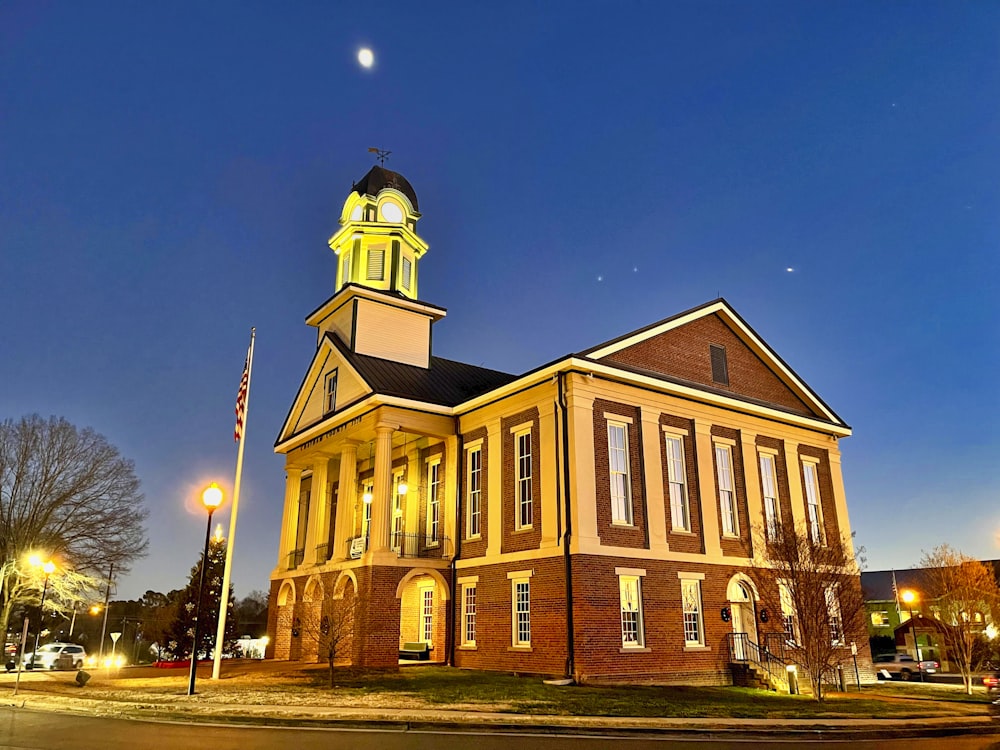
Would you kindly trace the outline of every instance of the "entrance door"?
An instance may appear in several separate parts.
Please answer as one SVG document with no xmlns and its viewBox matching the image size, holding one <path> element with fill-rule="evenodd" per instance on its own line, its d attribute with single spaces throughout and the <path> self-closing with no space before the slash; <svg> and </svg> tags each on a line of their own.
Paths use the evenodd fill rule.
<svg viewBox="0 0 1000 750">
<path fill-rule="evenodd" d="M 746 660 L 750 657 L 747 651 L 747 641 L 757 643 L 756 616 L 754 603 L 747 586 L 742 583 L 738 583 L 736 589 L 736 595 L 731 602 L 731 607 L 733 631 L 737 636 L 734 640 L 734 655 L 737 660 Z"/>
</svg>

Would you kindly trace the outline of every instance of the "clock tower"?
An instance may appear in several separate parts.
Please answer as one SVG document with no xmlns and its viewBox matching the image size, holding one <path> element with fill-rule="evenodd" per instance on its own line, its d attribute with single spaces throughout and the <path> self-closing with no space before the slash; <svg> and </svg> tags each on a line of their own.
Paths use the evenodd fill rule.
<svg viewBox="0 0 1000 750">
<path fill-rule="evenodd" d="M 445 309 L 418 301 L 418 264 L 429 247 L 415 232 L 419 217 L 417 195 L 408 181 L 400 174 L 376 164 L 359 182 L 354 183 L 341 211 L 340 228 L 328 242 L 337 259 L 335 295 L 308 317 L 306 323 L 317 328 L 320 341 L 330 331 L 355 353 L 426 368 L 430 365 L 431 324 L 446 314 Z"/>
</svg>

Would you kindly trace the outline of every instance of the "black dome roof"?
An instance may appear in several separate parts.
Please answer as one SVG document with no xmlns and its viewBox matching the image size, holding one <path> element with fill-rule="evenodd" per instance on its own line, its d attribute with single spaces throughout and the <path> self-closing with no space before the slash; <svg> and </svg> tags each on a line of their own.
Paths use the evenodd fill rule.
<svg viewBox="0 0 1000 750">
<path fill-rule="evenodd" d="M 375 164 L 362 179 L 353 185 L 353 190 L 360 195 L 368 195 L 374 197 L 384 188 L 393 188 L 401 192 L 409 199 L 414 211 L 418 210 L 418 203 L 416 194 L 409 182 L 400 174 L 379 166 Z"/>
</svg>

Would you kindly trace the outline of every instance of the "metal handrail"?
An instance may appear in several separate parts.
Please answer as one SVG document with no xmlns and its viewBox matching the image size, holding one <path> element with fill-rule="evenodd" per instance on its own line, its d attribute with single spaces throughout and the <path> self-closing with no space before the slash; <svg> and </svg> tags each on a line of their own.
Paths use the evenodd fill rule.
<svg viewBox="0 0 1000 750">
<path fill-rule="evenodd" d="M 752 664 L 766 672 L 772 680 L 778 681 L 782 684 L 787 684 L 787 663 L 783 657 L 773 653 L 766 648 L 750 640 L 748 633 L 728 633 L 727 638 L 731 663 L 739 663 Z"/>
</svg>

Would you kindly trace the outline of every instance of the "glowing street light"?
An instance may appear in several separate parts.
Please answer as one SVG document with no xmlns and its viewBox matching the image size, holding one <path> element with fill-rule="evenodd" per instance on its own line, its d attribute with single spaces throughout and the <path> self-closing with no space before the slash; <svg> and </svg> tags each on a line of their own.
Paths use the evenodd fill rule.
<svg viewBox="0 0 1000 750">
<path fill-rule="evenodd" d="M 189 680 L 187 695 L 191 697 L 195 692 L 196 673 L 198 650 L 198 636 L 200 613 L 208 558 L 209 546 L 212 528 L 212 517 L 214 512 L 221 504 L 223 500 L 223 492 L 217 483 L 213 483 L 203 491 L 201 500 L 203 505 L 208 512 L 208 516 L 198 595 L 195 611 Z"/>
<path fill-rule="evenodd" d="M 34 668 L 38 649 L 44 615 L 44 607 L 50 575 L 55 571 L 56 567 L 52 560 L 44 561 L 36 554 L 29 557 L 29 563 L 36 567 L 40 566 L 45 575 L 44 583 L 39 608 L 39 621 L 34 644 L 34 647 L 29 665 L 30 670 Z"/>
<path fill-rule="evenodd" d="M 901 597 L 908 607 L 909 612 L 910 626 L 914 644 L 914 648 L 921 682 L 924 682 L 924 674 L 920 664 L 922 660 L 917 638 L 917 632 L 913 614 L 912 606 L 913 602 L 917 600 L 917 594 L 913 591 L 908 589 L 901 592 Z"/>
</svg>

